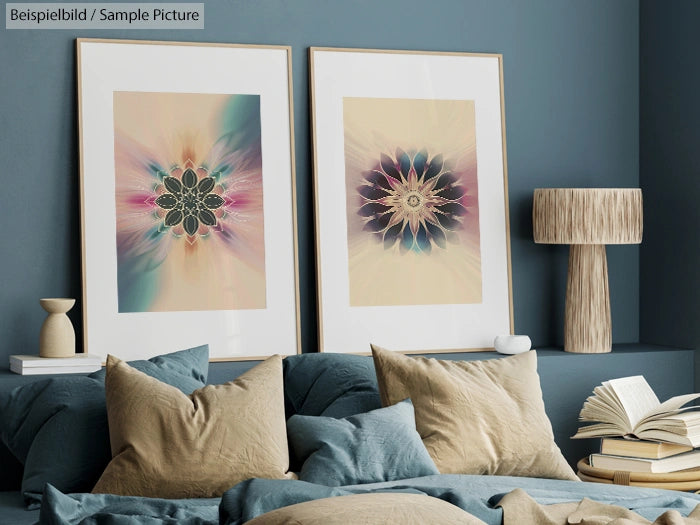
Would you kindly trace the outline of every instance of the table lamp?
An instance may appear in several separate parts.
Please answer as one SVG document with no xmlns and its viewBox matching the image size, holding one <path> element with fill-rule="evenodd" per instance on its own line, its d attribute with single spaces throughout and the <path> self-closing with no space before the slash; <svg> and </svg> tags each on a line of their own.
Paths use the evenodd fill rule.
<svg viewBox="0 0 700 525">
<path fill-rule="evenodd" d="M 566 352 L 583 353 L 610 353 L 612 344 L 610 302 L 605 244 L 639 244 L 642 239 L 642 193 L 640 188 L 587 188 L 583 189 L 563 188 L 547 188 L 534 190 L 533 211 L 533 230 L 535 243 L 570 244 L 565 312 L 564 347 Z"/>
</svg>

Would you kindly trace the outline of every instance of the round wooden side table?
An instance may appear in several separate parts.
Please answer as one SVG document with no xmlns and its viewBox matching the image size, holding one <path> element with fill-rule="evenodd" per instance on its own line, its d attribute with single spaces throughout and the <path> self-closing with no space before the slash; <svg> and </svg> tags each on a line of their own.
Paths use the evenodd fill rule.
<svg viewBox="0 0 700 525">
<path fill-rule="evenodd" d="M 582 458 L 577 464 L 577 475 L 583 481 L 612 484 L 686 491 L 700 491 L 700 468 L 689 469 L 670 473 L 646 473 L 608 470 L 590 466 L 588 458 Z"/>
</svg>

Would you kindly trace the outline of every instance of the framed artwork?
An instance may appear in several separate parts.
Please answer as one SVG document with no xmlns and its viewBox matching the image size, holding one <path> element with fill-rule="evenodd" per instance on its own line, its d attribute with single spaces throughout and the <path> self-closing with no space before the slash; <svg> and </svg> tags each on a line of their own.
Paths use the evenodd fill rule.
<svg viewBox="0 0 700 525">
<path fill-rule="evenodd" d="M 116 40 L 77 39 L 80 149 L 84 351 L 104 356 L 110 353 L 124 359 L 139 359 L 208 343 L 212 360 L 256 359 L 275 354 L 300 353 L 291 80 L 291 51 L 289 47 Z"/>
<path fill-rule="evenodd" d="M 494 337 L 513 332 L 502 67 L 501 55 L 322 48 L 310 48 L 320 342 L 322 352 L 368 353 L 370 343 L 403 352 L 473 351 L 493 348 Z"/>
</svg>

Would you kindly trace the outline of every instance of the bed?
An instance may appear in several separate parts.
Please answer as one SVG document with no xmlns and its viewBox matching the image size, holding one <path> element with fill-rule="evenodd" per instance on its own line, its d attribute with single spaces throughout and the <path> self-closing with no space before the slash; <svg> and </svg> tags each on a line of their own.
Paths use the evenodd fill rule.
<svg viewBox="0 0 700 525">
<path fill-rule="evenodd" d="M 589 483 L 578 480 L 553 440 L 552 428 L 544 411 L 535 352 L 485 361 L 453 362 L 409 357 L 375 346 L 372 357 L 337 354 L 307 354 L 284 358 L 274 356 L 227 383 L 207 386 L 208 349 L 204 346 L 129 364 L 110 357 L 106 369 L 89 376 L 55 377 L 32 382 L 0 396 L 0 439 L 23 466 L 21 488 L 0 494 L 0 524 L 206 524 L 463 523 L 467 524 L 568 523 L 700 523 L 700 496 L 692 493 Z"/>
</svg>

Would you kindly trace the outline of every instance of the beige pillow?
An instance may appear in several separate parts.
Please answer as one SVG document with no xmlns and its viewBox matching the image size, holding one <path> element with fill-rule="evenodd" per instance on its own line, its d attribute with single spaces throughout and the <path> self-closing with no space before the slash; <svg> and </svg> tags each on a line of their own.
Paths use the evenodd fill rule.
<svg viewBox="0 0 700 525">
<path fill-rule="evenodd" d="M 337 525 L 360 524 L 443 525 L 486 525 L 483 521 L 468 513 L 455 505 L 433 497 L 421 494 L 395 493 L 367 493 L 332 497 L 302 502 L 265 513 L 245 523 L 248 525 Z"/>
<path fill-rule="evenodd" d="M 371 345 L 383 405 L 388 406 L 410 397 L 415 409 L 416 427 L 440 473 L 456 473 L 525 476 L 574 480 L 578 479 L 555 443 L 550 422 L 545 412 L 537 369 L 536 353 L 532 351 L 510 357 L 480 361 L 444 361 L 431 358 L 410 357 Z"/>
<path fill-rule="evenodd" d="M 217 497 L 240 481 L 254 477 L 278 479 L 295 476 L 288 473 L 289 463 L 283 393 L 282 358 L 276 354 L 233 381 L 222 385 L 209 385 L 186 395 L 176 388 L 154 379 L 112 356 L 107 358 L 106 395 L 112 458 L 92 492 L 151 497 L 176 498 Z"/>
</svg>

